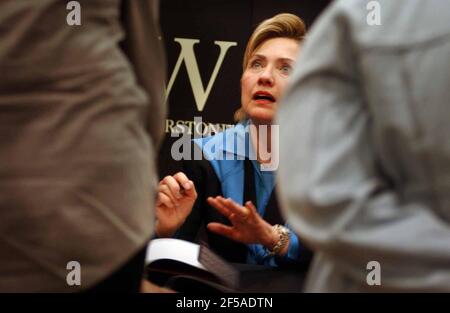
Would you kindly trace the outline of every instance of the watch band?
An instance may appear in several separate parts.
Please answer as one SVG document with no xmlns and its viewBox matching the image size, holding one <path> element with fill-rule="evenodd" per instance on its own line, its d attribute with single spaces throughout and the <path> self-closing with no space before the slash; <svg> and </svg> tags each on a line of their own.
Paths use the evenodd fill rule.
<svg viewBox="0 0 450 313">
<path fill-rule="evenodd" d="M 279 240 L 278 241 L 275 245 L 272 250 L 268 250 L 268 254 L 271 256 L 277 255 L 285 246 L 288 243 L 290 231 L 285 227 L 281 225 L 277 224 L 271 227 L 276 231 L 279 236 Z"/>
</svg>

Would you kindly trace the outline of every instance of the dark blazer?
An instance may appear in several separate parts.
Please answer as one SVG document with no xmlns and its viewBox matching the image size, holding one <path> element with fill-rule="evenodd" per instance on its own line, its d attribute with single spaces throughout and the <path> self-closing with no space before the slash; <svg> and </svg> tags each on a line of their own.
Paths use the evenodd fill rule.
<svg viewBox="0 0 450 313">
<path fill-rule="evenodd" d="M 211 222 L 218 222 L 227 225 L 231 225 L 228 219 L 223 216 L 213 207 L 208 204 L 206 200 L 209 197 L 223 196 L 221 183 L 209 161 L 204 158 L 201 160 L 187 160 L 183 161 L 183 171 L 194 183 L 198 196 L 191 213 L 175 235 L 176 238 L 182 239 L 195 242 L 204 242 L 216 253 L 225 259 L 231 262 L 246 263 L 247 255 L 249 251 L 246 245 L 208 231 L 206 225 Z M 299 259 L 294 261 L 279 257 L 274 257 L 278 266 L 289 267 L 304 268 L 308 267 L 312 256 L 311 251 L 302 246 L 302 251 Z M 269 201 L 269 206 L 272 201 L 277 201 L 275 193 Z M 245 181 L 244 192 L 244 197 L 249 184 Z M 193 144 L 194 149 L 200 149 L 197 145 Z M 263 217 L 267 220 L 267 216 Z M 254 173 L 251 173 L 252 178 Z"/>
<path fill-rule="evenodd" d="M 213 233 L 207 230 L 206 225 L 211 222 L 219 222 L 227 225 L 231 225 L 229 221 L 214 208 L 209 205 L 206 200 L 209 197 L 223 196 L 221 184 L 213 168 L 208 160 L 203 159 L 201 160 L 191 160 L 183 162 L 183 169 L 185 173 L 194 183 L 198 196 L 191 213 L 176 234 L 176 237 L 182 239 L 190 241 L 202 241 L 208 244 L 211 249 L 225 259 L 231 262 L 246 263 L 247 249 L 245 245 Z"/>
</svg>

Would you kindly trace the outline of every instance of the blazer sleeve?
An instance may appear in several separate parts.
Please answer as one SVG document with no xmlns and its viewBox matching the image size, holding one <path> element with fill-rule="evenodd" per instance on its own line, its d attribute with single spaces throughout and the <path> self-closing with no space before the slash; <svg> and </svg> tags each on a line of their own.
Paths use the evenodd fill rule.
<svg viewBox="0 0 450 313">
<path fill-rule="evenodd" d="M 196 242 L 200 238 L 202 227 L 204 227 L 205 213 L 205 208 L 204 204 L 206 200 L 206 187 L 208 177 L 202 165 L 203 160 L 184 160 L 182 163 L 182 169 L 185 174 L 194 184 L 197 194 L 197 198 L 191 212 L 182 226 L 177 231 L 174 236 L 175 238 Z"/>
<path fill-rule="evenodd" d="M 209 196 L 214 197 L 218 195 L 223 195 L 221 183 L 210 163 L 205 157 L 200 160 L 196 160 L 192 159 L 183 161 L 183 170 L 187 177 L 193 181 L 198 195 L 197 199 L 190 214 L 183 225 L 179 228 L 175 235 L 176 238 L 196 242 L 200 241 L 209 246 L 218 255 L 231 262 L 245 263 L 247 252 L 247 246 L 220 235 L 211 232 L 207 230 L 206 225 L 210 222 L 218 222 L 227 225 L 231 225 L 229 221 L 216 210 L 209 205 L 206 200 Z M 195 143 L 192 150 L 200 149 Z"/>
</svg>

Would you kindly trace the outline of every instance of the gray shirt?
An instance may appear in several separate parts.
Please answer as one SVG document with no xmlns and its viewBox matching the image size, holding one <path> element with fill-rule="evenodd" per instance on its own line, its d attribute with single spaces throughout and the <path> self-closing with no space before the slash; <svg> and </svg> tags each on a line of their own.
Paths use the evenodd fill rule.
<svg viewBox="0 0 450 313">
<path fill-rule="evenodd" d="M 161 137 L 165 110 L 162 104 L 164 62 L 160 49 L 154 1 L 128 1 L 124 3 L 131 15 L 127 26 L 131 64 L 118 45 L 125 35 L 120 20 L 120 0 L 97 0 L 81 1 L 81 26 L 69 26 L 66 22 L 67 13 L 66 1 L 54 0 L 1 0 L 0 6 L 0 291 L 71 291 L 92 286 L 115 270 L 146 244 L 152 233 L 153 221 L 154 189 L 156 185 L 155 152 Z M 81 287 L 69 287 L 65 279 L 71 270 L 66 268 L 69 261 L 77 261 L 81 266 Z M 137 32 L 137 28 L 145 26 L 148 33 Z M 132 45 L 139 44 L 141 49 L 138 55 Z"/>
<path fill-rule="evenodd" d="M 333 3 L 312 28 L 293 74 L 289 90 L 279 111 L 277 121 L 280 125 L 281 146 L 279 176 L 281 200 L 289 221 L 308 244 L 317 252 L 306 285 L 308 291 L 450 291 L 450 21 L 450 0 L 379 0 L 381 11 L 381 26 L 370 26 L 367 22 L 367 15 L 374 10 L 367 10 L 365 0 L 341 0 Z M 371 260 L 380 264 L 381 286 L 370 286 L 373 276 L 368 274 L 377 267 L 366 267 Z"/>
</svg>

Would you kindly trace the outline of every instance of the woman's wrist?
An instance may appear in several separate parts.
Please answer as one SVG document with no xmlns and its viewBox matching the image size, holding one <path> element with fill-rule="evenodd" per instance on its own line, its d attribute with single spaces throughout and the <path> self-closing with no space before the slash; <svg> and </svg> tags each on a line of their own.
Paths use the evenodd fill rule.
<svg viewBox="0 0 450 313">
<path fill-rule="evenodd" d="M 156 236 L 157 236 L 160 238 L 168 238 L 172 237 L 175 233 L 177 231 L 178 227 L 163 227 L 160 225 L 162 224 L 157 221 L 156 223 L 155 232 Z"/>
<path fill-rule="evenodd" d="M 288 229 L 281 225 L 275 225 L 273 226 L 269 225 L 271 230 L 266 233 L 268 234 L 263 244 L 270 254 L 284 256 L 288 251 L 290 240 L 290 233 Z"/>
<path fill-rule="evenodd" d="M 267 223 L 266 228 L 265 235 L 263 239 L 262 244 L 266 249 L 271 250 L 273 249 L 279 240 L 279 236 L 277 232 L 274 230 L 273 226 Z"/>
</svg>

